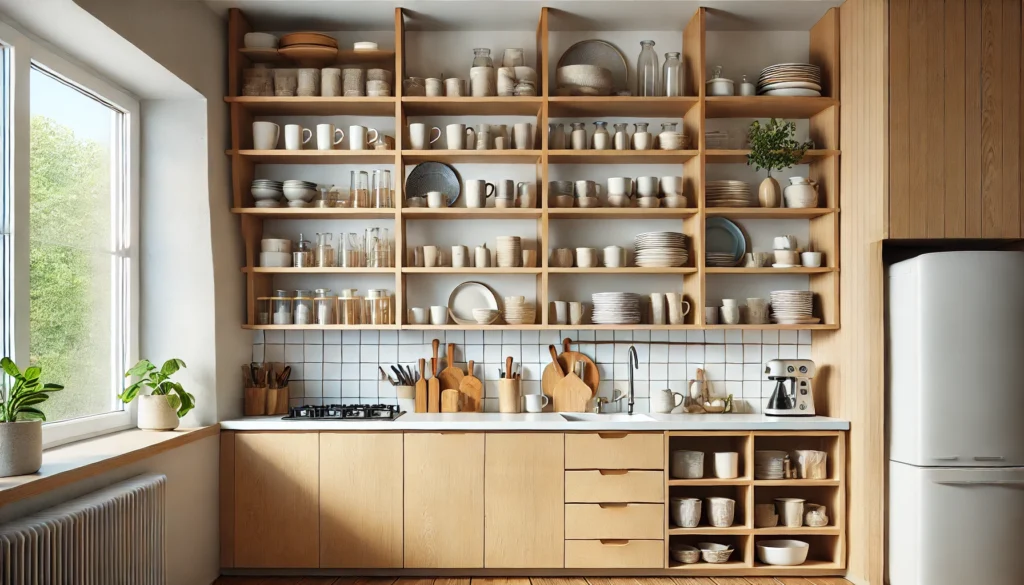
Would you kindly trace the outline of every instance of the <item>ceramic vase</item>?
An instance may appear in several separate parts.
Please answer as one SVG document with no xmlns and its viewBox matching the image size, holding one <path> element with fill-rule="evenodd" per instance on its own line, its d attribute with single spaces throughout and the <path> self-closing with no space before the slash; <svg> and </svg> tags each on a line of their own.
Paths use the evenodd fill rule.
<svg viewBox="0 0 1024 585">
<path fill-rule="evenodd" d="M 0 423 L 0 477 L 4 477 L 31 474 L 39 470 L 42 462 L 42 421 L 19 421 Z"/>
<path fill-rule="evenodd" d="M 760 184 L 758 191 L 758 198 L 761 207 L 768 208 L 778 208 L 781 204 L 781 189 L 779 183 L 773 178 L 769 176 Z"/>
<path fill-rule="evenodd" d="M 164 395 L 138 395 L 138 428 L 145 430 L 173 430 L 179 426 L 180 420 L 175 410 Z"/>
</svg>

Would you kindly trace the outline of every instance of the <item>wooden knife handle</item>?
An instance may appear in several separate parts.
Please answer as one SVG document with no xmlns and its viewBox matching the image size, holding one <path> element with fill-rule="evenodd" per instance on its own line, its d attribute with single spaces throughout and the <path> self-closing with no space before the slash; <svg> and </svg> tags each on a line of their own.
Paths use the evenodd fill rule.
<svg viewBox="0 0 1024 585">
<path fill-rule="evenodd" d="M 454 359 L 455 344 L 450 342 L 447 346 L 447 363 L 449 368 L 453 367 Z"/>
<path fill-rule="evenodd" d="M 566 376 L 562 370 L 558 360 L 558 354 L 556 349 L 554 345 L 549 345 L 549 352 L 552 358 L 552 363 L 556 372 L 562 377 Z"/>
<path fill-rule="evenodd" d="M 468 362 L 468 366 L 467 375 L 471 377 L 474 376 L 474 360 L 469 360 Z"/>
<path fill-rule="evenodd" d="M 420 377 L 421 379 L 425 379 L 425 358 L 420 358 L 418 361 L 419 371 Z"/>
</svg>

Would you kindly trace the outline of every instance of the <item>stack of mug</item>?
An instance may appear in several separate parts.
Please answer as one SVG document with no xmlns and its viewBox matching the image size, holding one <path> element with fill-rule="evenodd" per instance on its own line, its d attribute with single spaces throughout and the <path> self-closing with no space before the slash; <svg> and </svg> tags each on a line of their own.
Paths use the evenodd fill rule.
<svg viewBox="0 0 1024 585">
<path fill-rule="evenodd" d="M 409 125 L 409 145 L 412 150 L 427 150 L 443 136 L 445 137 L 445 150 L 506 150 L 512 148 L 519 150 L 530 150 L 534 148 L 535 142 L 533 124 L 526 122 L 513 124 L 511 137 L 506 124 L 479 124 L 474 128 L 458 123 L 446 125 L 443 133 L 440 127 L 430 127 L 423 123 L 413 123 Z"/>
<path fill-rule="evenodd" d="M 802 251 L 798 248 L 796 237 L 791 235 L 775 237 L 773 241 L 774 245 L 773 253 L 775 262 L 771 265 L 776 268 L 790 268 L 800 266 L 811 268 L 822 266 L 822 252 Z"/>
<path fill-rule="evenodd" d="M 336 149 L 346 138 L 346 133 L 332 123 L 316 124 L 316 132 L 297 124 L 288 124 L 284 126 L 284 150 L 302 150 L 316 137 L 315 146 L 316 150 L 327 151 Z M 374 129 L 358 125 L 351 125 L 347 134 L 349 141 L 348 150 L 389 150 L 388 138 Z M 278 124 L 266 121 L 255 121 L 253 125 L 253 148 L 257 150 L 278 150 L 281 132 Z"/>
<path fill-rule="evenodd" d="M 722 299 L 722 307 L 706 307 L 705 312 L 705 322 L 710 325 L 719 324 L 734 325 L 742 323 L 753 324 L 769 324 L 769 301 L 762 298 L 746 298 L 746 306 L 741 306 L 738 299 Z"/>
<path fill-rule="evenodd" d="M 572 248 L 559 248 L 552 251 L 549 261 L 549 266 L 557 268 L 570 268 L 574 266 L 580 268 L 593 268 L 601 266 L 608 268 L 619 268 L 627 265 L 625 248 L 618 246 L 612 245 L 604 248 L 599 255 L 597 248 L 581 247 L 575 249 L 575 262 Z"/>
</svg>

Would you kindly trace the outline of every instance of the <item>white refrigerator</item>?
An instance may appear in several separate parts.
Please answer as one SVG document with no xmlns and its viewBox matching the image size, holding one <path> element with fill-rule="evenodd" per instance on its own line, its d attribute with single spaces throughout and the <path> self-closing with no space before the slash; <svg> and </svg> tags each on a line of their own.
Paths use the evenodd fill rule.
<svg viewBox="0 0 1024 585">
<path fill-rule="evenodd" d="M 890 585 L 1021 585 L 1024 581 L 1024 436 L 1024 252 L 933 252 L 891 265 L 888 275 L 887 329 L 888 547 L 888 578 Z"/>
</svg>

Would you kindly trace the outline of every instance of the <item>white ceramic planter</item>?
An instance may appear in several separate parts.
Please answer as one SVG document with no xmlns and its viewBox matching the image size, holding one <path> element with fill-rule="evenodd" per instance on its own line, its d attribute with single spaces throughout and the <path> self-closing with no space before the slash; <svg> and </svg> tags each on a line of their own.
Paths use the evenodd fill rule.
<svg viewBox="0 0 1024 585">
<path fill-rule="evenodd" d="M 8 423 L 0 423 L 0 477 L 6 477 L 36 473 L 41 466 L 42 460 L 42 421 L 20 421 Z"/>
<path fill-rule="evenodd" d="M 173 430 L 179 426 L 180 420 L 175 411 L 167 400 L 167 396 L 159 395 L 138 395 L 138 428 L 145 430 Z"/>
</svg>

